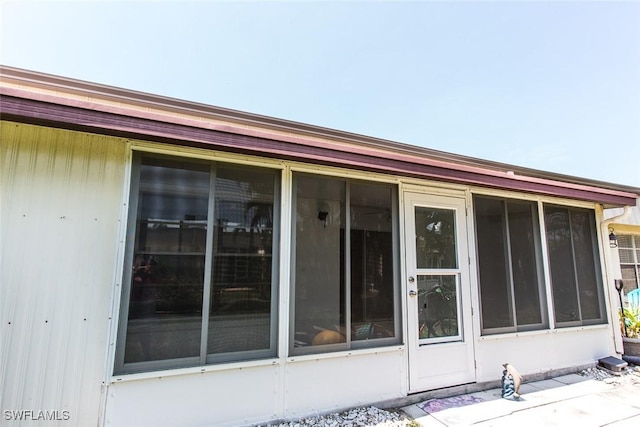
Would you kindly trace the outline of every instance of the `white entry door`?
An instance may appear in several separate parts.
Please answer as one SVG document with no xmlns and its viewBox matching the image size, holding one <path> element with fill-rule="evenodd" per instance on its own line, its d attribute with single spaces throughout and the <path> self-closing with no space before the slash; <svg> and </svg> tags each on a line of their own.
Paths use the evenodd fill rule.
<svg viewBox="0 0 640 427">
<path fill-rule="evenodd" d="M 469 268 L 466 219 L 464 198 L 406 192 L 404 196 L 406 249 L 406 264 L 409 361 L 409 391 L 414 392 L 467 383 L 475 381 L 475 370 L 472 331 Z"/>
</svg>

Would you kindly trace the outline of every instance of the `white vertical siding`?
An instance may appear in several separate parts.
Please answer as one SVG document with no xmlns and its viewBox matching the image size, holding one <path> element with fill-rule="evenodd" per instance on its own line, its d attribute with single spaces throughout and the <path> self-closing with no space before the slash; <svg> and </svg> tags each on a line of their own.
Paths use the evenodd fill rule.
<svg viewBox="0 0 640 427">
<path fill-rule="evenodd" d="M 2 121 L 0 130 L 1 204 L 0 266 L 1 302 L 1 410 L 67 411 L 70 420 L 58 422 L 66 426 L 94 426 L 98 424 L 101 408 L 110 311 L 118 240 L 120 213 L 128 144 L 122 139 Z M 12 424 L 3 412 L 2 421 Z M 21 426 L 31 423 L 15 422 Z"/>
</svg>

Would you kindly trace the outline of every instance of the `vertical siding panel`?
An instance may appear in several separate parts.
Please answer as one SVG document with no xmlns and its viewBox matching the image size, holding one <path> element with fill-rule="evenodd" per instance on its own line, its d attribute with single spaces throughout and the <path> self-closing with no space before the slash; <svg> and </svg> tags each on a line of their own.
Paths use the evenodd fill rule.
<svg viewBox="0 0 640 427">
<path fill-rule="evenodd" d="M 125 139 L 6 122 L 2 122 L 0 130 L 0 200 L 1 221 L 0 266 L 2 335 L 0 400 L 3 410 L 68 410 L 70 421 L 60 421 L 60 425 L 92 426 L 98 423 L 105 363 L 113 281 L 127 147 Z"/>
</svg>

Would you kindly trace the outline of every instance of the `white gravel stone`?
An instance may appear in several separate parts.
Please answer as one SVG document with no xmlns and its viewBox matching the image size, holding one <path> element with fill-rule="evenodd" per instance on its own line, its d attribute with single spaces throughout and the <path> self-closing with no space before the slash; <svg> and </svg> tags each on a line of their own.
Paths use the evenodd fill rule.
<svg viewBox="0 0 640 427">
<path fill-rule="evenodd" d="M 340 413 L 334 413 L 316 416 L 294 421 L 275 424 L 268 424 L 264 427 L 306 427 L 310 426 L 321 427 L 341 427 L 345 426 L 362 427 L 403 427 L 411 425 L 412 421 L 406 417 L 395 412 L 386 411 L 373 406 L 356 408 Z"/>
</svg>

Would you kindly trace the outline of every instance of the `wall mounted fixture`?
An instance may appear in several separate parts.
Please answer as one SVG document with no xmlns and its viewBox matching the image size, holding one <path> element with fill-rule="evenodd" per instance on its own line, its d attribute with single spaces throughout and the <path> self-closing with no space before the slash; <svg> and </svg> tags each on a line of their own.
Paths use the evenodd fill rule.
<svg viewBox="0 0 640 427">
<path fill-rule="evenodd" d="M 318 219 L 324 222 L 324 228 L 328 227 L 327 226 L 327 222 L 328 212 L 324 211 L 319 211 L 318 214 Z"/>
<path fill-rule="evenodd" d="M 608 229 L 609 233 L 609 244 L 610 248 L 616 248 L 618 245 L 618 241 L 617 237 L 614 232 L 614 228 L 610 228 Z"/>
</svg>

